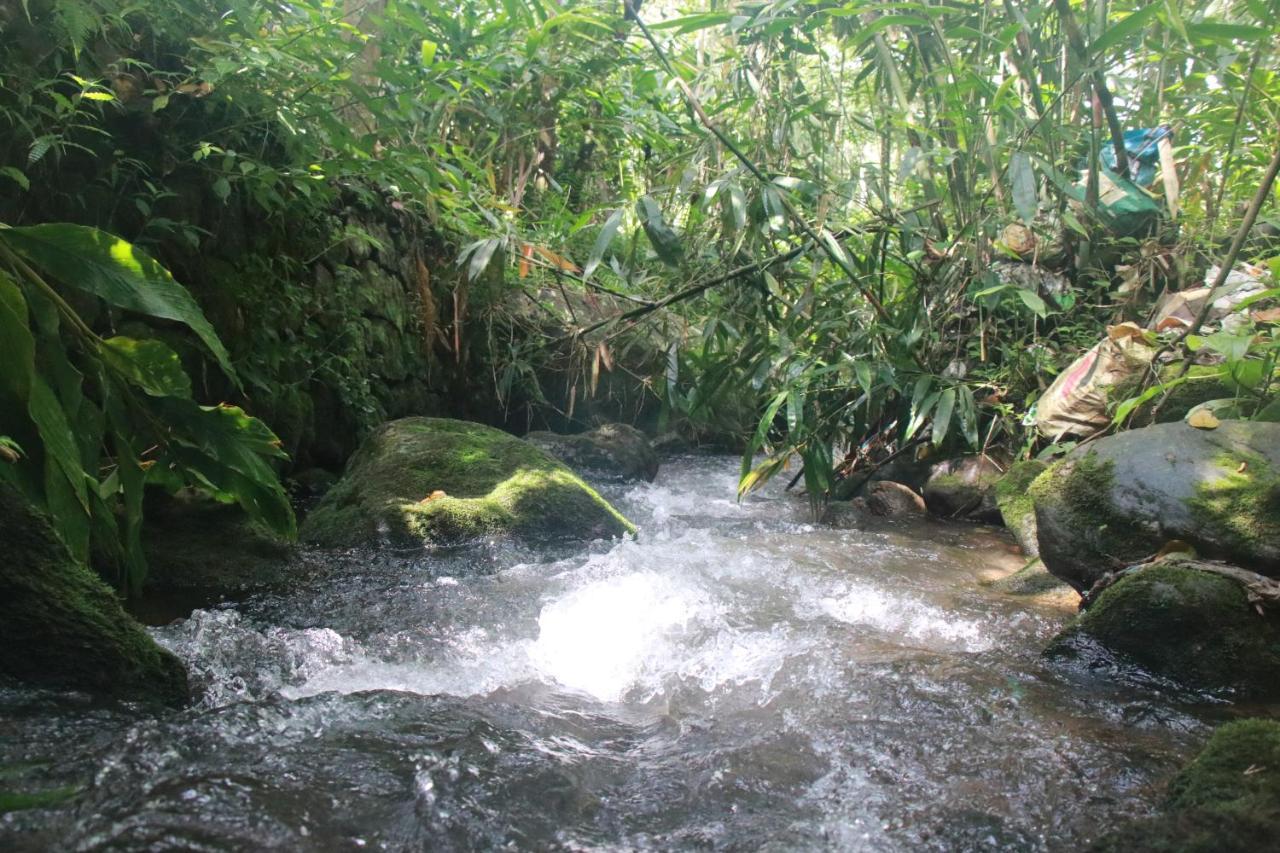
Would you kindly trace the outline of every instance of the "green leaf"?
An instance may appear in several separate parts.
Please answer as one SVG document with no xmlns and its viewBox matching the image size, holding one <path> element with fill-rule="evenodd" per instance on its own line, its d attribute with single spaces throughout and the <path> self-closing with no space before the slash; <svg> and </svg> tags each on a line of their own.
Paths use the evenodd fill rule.
<svg viewBox="0 0 1280 853">
<path fill-rule="evenodd" d="M 0 175 L 7 177 L 16 183 L 23 190 L 29 190 L 31 185 L 25 173 L 13 166 L 4 166 L 0 168 Z"/>
<path fill-rule="evenodd" d="M 213 183 L 211 189 L 215 196 L 221 201 L 226 202 L 231 193 L 231 187 L 228 179 L 224 176 L 220 176 Z"/>
<path fill-rule="evenodd" d="M 1186 28 L 1190 38 L 1208 41 L 1259 40 L 1266 38 L 1273 37 L 1272 32 L 1266 28 L 1256 26 L 1208 21 L 1190 24 Z"/>
<path fill-rule="evenodd" d="M 1034 313 L 1039 317 L 1044 318 L 1048 312 L 1047 306 L 1043 299 L 1033 291 L 1025 288 L 1017 287 L 1015 289 L 1023 303 Z"/>
<path fill-rule="evenodd" d="M 432 65 L 436 55 L 438 47 L 437 43 L 428 39 L 422 39 L 420 51 L 421 62 L 424 67 Z"/>
<path fill-rule="evenodd" d="M 1017 151 L 1012 154 L 1009 169 L 1014 206 L 1023 220 L 1030 225 L 1035 218 L 1038 206 L 1038 196 L 1034 171 L 1030 157 L 1025 152 Z"/>
<path fill-rule="evenodd" d="M 583 280 L 587 281 L 602 261 L 605 253 L 613 241 L 621 224 L 623 211 L 619 209 L 612 212 L 605 222 L 593 246 L 583 271 Z"/>
<path fill-rule="evenodd" d="M 0 228 L 0 239 L 41 269 L 63 284 L 93 295 L 116 307 L 142 314 L 185 324 L 201 339 L 226 375 L 239 384 L 226 349 L 190 293 L 158 262 L 126 241 L 95 228 L 61 223 L 55 223 L 17 228 Z"/>
<path fill-rule="evenodd" d="M 1094 54 L 1100 54 L 1124 43 L 1130 36 L 1144 29 L 1159 12 L 1164 5 L 1160 2 L 1150 2 L 1149 5 L 1135 11 L 1106 29 L 1090 46 L 1090 52 Z"/>
<path fill-rule="evenodd" d="M 27 402 L 35 369 L 35 343 L 30 329 L 27 305 L 20 287 L 4 271 L 0 270 L 0 388 L 5 388 L 19 402 Z"/>
<path fill-rule="evenodd" d="M 661 260 L 670 266 L 679 266 L 683 258 L 683 247 L 677 234 L 665 221 L 660 207 L 650 196 L 644 195 L 636 203 L 637 212 L 647 236 Z"/>
<path fill-rule="evenodd" d="M 118 336 L 104 340 L 102 352 L 105 362 L 132 383 L 151 396 L 191 397 L 191 383 L 177 354 L 164 343 L 153 339 L 141 340 Z"/>
<path fill-rule="evenodd" d="M 945 439 L 951 422 L 951 417 L 956 401 L 956 388 L 949 388 L 941 392 L 933 417 L 932 426 L 932 442 L 935 447 L 940 446 Z"/>
<path fill-rule="evenodd" d="M 471 253 L 467 276 L 469 281 L 475 281 L 486 269 L 502 242 L 500 238 L 489 238 L 479 242 Z"/>
<path fill-rule="evenodd" d="M 81 454 L 67 415 L 53 392 L 42 378 L 36 373 L 31 382 L 28 412 L 39 433 L 47 463 L 52 464 L 65 480 L 71 494 L 87 516 L 89 509 L 87 491 L 87 476 L 81 465 Z M 50 479 L 47 472 L 46 481 Z"/>
</svg>

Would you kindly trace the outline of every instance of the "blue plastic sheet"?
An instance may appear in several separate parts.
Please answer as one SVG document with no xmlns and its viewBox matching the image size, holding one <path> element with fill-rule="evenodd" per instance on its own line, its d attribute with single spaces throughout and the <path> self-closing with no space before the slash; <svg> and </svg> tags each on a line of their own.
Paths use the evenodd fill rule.
<svg viewBox="0 0 1280 853">
<path fill-rule="evenodd" d="M 1148 186 L 1153 183 L 1159 158 L 1157 143 L 1163 138 L 1172 136 L 1172 129 L 1166 125 L 1154 128 L 1142 128 L 1125 131 L 1123 135 L 1126 152 L 1130 160 L 1129 179 L 1140 186 Z M 1117 167 L 1114 147 L 1109 140 L 1101 147 L 1100 156 L 1103 164 L 1107 169 L 1115 171 Z"/>
</svg>

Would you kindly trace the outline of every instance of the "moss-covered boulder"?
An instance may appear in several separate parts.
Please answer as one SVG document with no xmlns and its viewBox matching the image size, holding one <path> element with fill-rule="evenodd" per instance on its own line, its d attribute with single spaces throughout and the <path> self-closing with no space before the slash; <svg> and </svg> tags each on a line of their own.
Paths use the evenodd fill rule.
<svg viewBox="0 0 1280 853">
<path fill-rule="evenodd" d="M 413 417 L 390 422 L 373 433 L 352 457 L 342 478 L 307 517 L 301 529 L 301 540 L 328 548 L 387 542 L 398 545 L 457 544 L 492 535 L 503 535 L 525 540 L 586 539 L 617 536 L 633 531 L 635 527 L 569 469 L 536 446 L 494 428 L 458 420 Z"/>
<path fill-rule="evenodd" d="M 1039 460 L 1023 460 L 1013 464 L 995 486 L 995 498 L 1004 524 L 1014 535 L 1023 551 L 1029 556 L 1034 557 L 1039 555 L 1034 505 L 1028 490 L 1031 484 L 1049 465 Z"/>
<path fill-rule="evenodd" d="M 997 523 L 1001 520 L 995 497 L 995 485 L 1004 476 L 1005 468 L 988 455 L 970 455 L 944 461 L 934 466 L 923 490 L 923 497 L 930 513 L 943 518 L 958 518 Z"/>
<path fill-rule="evenodd" d="M 1040 556 L 1049 570 L 1084 592 L 1107 572 L 1150 558 L 1172 539 L 1191 543 L 1202 556 L 1222 559 L 1262 574 L 1280 574 L 1280 423 L 1222 421 L 1217 429 L 1200 430 L 1183 423 L 1160 424 L 1111 436 L 1079 448 L 1036 478 L 1030 489 L 1035 511 Z"/>
<path fill-rule="evenodd" d="M 1227 723 L 1216 730 L 1203 751 L 1178 774 L 1170 784 L 1164 815 L 1135 823 L 1111 833 L 1089 848 L 1094 853 L 1253 853 L 1276 848 L 1280 833 L 1280 721 L 1252 719 Z"/>
<path fill-rule="evenodd" d="M 532 432 L 525 436 L 526 440 L 562 461 L 572 469 L 584 475 L 599 479 L 623 481 L 634 480 L 653 481 L 659 469 L 659 458 L 645 434 L 634 427 L 624 424 L 613 423 L 603 425 L 588 432 L 568 435 L 542 431 Z"/>
<path fill-rule="evenodd" d="M 1197 569 L 1192 561 L 1168 559 L 1125 575 L 1108 588 L 1055 639 L 1046 652 L 1051 656 L 1091 656 L 1099 646 L 1150 671 L 1196 689 L 1231 690 L 1248 697 L 1280 697 L 1280 618 L 1269 610 L 1261 615 L 1249 601 L 1245 588 L 1232 578 Z"/>
<path fill-rule="evenodd" d="M 179 705 L 188 699 L 187 675 L 181 661 L 155 643 L 139 623 L 126 613 L 115 593 L 87 568 L 76 562 L 55 534 L 48 520 L 11 487 L 0 484 L 0 540 L 5 552 L 0 564 L 0 672 L 27 682 L 119 697 Z"/>
</svg>

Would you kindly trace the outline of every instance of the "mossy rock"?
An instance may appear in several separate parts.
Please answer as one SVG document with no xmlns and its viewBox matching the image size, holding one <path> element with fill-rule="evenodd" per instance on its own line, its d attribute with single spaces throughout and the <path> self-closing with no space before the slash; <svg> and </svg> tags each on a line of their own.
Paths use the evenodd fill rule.
<svg viewBox="0 0 1280 853">
<path fill-rule="evenodd" d="M 995 485 L 1005 474 L 1004 467 L 987 455 L 971 455 L 943 461 L 934 466 L 923 490 L 923 497 L 930 513 L 943 518 L 959 518 L 997 523 L 1001 520 L 995 497 Z"/>
<path fill-rule="evenodd" d="M 1134 823 L 1106 836 L 1089 849 L 1095 853 L 1250 853 L 1276 848 L 1280 832 L 1280 721 L 1253 719 L 1227 723 L 1217 730 L 1201 753 L 1177 775 L 1170 785 L 1165 815 Z"/>
<path fill-rule="evenodd" d="M 143 530 L 143 548 L 148 564 L 145 591 L 197 593 L 213 601 L 229 596 L 270 587 L 281 583 L 294 548 L 291 543 L 252 520 L 239 506 L 219 503 L 203 496 L 181 493 L 176 496 L 149 496 Z"/>
<path fill-rule="evenodd" d="M 1029 489 L 1035 509 L 1039 554 L 1050 571 L 1084 592 L 1106 573 L 1151 557 L 1169 540 L 1188 541 L 1202 556 L 1221 559 L 1263 574 L 1280 574 L 1280 424 L 1224 420 L 1216 430 L 1200 430 L 1183 423 L 1162 424 L 1121 433 L 1077 449 L 1036 478 Z"/>
<path fill-rule="evenodd" d="M 1048 572 L 1041 561 L 1035 559 L 1012 574 L 991 583 L 991 588 L 1002 593 L 1019 596 L 1036 596 L 1063 591 L 1074 597 L 1075 595 L 1063 581 Z"/>
<path fill-rule="evenodd" d="M 604 425 L 585 433 L 569 435 L 540 431 L 528 433 L 526 440 L 554 456 L 579 473 L 607 480 L 641 480 L 650 482 L 656 477 L 659 466 L 658 456 L 644 433 L 632 426 L 614 423 Z"/>
<path fill-rule="evenodd" d="M 496 534 L 531 541 L 587 539 L 618 536 L 634 531 L 634 526 L 565 466 L 532 444 L 485 425 L 448 419 L 413 417 L 390 422 L 372 434 L 352 457 L 343 476 L 305 520 L 300 534 L 303 541 L 325 547 L 347 547 L 386 541 L 393 545 L 459 544 Z"/>
<path fill-rule="evenodd" d="M 1270 612 L 1261 616 L 1248 600 L 1244 587 L 1233 579 L 1194 568 L 1193 564 L 1177 559 L 1168 559 L 1126 575 L 1109 587 L 1053 641 L 1046 653 L 1052 656 L 1077 656 L 1095 648 L 1090 640 L 1149 671 L 1195 689 L 1228 690 L 1250 697 L 1280 697 L 1280 617 Z"/>
<path fill-rule="evenodd" d="M 0 542 L 4 542 L 5 558 L 0 563 L 0 672 L 30 683 L 174 705 L 184 704 L 189 695 L 185 667 L 174 655 L 160 647 L 124 609 L 115 593 L 87 568 L 75 562 L 45 517 L 10 486 L 0 484 Z"/>
<path fill-rule="evenodd" d="M 1034 507 L 1029 491 L 1030 485 L 1049 465 L 1041 460 L 1022 460 L 1011 465 L 1008 471 L 995 485 L 995 499 L 1005 526 L 1012 532 L 1024 552 L 1031 557 L 1039 556 Z"/>
</svg>

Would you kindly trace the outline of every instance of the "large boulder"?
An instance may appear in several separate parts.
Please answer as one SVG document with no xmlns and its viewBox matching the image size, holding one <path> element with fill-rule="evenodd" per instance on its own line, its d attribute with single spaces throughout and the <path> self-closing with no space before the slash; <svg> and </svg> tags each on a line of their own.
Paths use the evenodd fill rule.
<svg viewBox="0 0 1280 853">
<path fill-rule="evenodd" d="M 1170 784 L 1163 815 L 1138 821 L 1105 836 L 1089 848 L 1092 853 L 1249 853 L 1275 848 L 1280 832 L 1280 722 L 1266 719 L 1245 719 L 1224 724 L 1217 729 L 1201 753 L 1178 773 Z"/>
<path fill-rule="evenodd" d="M 923 490 L 923 497 L 930 513 L 943 518 L 962 518 L 980 521 L 1000 523 L 1000 514 L 995 497 L 995 486 L 1005 473 L 1004 467 L 989 456 L 982 454 L 955 458 L 941 462 L 934 466 Z"/>
<path fill-rule="evenodd" d="M 636 528 L 570 470 L 534 445 L 491 427 L 457 420 L 413 417 L 387 423 L 372 434 L 352 457 L 343 476 L 305 520 L 300 534 L 303 541 L 326 547 L 346 547 L 387 541 L 397 545 L 458 544 L 494 534 L 532 541 L 584 539 L 619 536 Z"/>
<path fill-rule="evenodd" d="M 1028 491 L 1031 483 L 1048 467 L 1045 462 L 1038 460 L 1023 460 L 1013 464 L 995 486 L 995 499 L 1004 525 L 1013 533 L 1024 553 L 1035 558 L 1039 553 L 1034 506 Z"/>
<path fill-rule="evenodd" d="M 613 423 L 603 425 L 588 432 L 570 435 L 539 431 L 529 433 L 525 439 L 560 460 L 579 473 L 600 479 L 623 481 L 632 480 L 654 481 L 659 467 L 659 458 L 645 434 L 634 427 L 623 424 Z"/>
<path fill-rule="evenodd" d="M 180 705 L 189 698 L 185 667 L 174 655 L 159 646 L 123 608 L 116 594 L 86 567 L 76 562 L 56 535 L 48 519 L 12 488 L 0 483 L 0 540 L 6 553 L 0 563 L 0 672 L 27 682 L 118 697 Z"/>
<path fill-rule="evenodd" d="M 1094 658 L 1100 647 L 1151 672 L 1196 689 L 1231 690 L 1245 696 L 1274 697 L 1280 694 L 1280 616 L 1269 610 L 1259 614 L 1239 580 L 1199 568 L 1194 561 L 1171 558 L 1126 574 L 1106 589 L 1048 646 L 1047 655 Z"/>
<path fill-rule="evenodd" d="M 1280 423 L 1224 421 L 1214 430 L 1200 430 L 1183 423 L 1160 424 L 1104 438 L 1077 449 L 1039 476 L 1031 486 L 1040 556 L 1049 570 L 1084 592 L 1106 573 L 1151 557 L 1172 539 L 1190 543 L 1203 556 L 1221 559 L 1264 574 L 1280 574 Z"/>
</svg>

